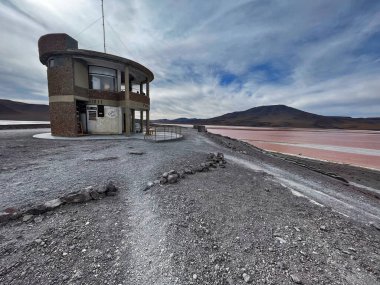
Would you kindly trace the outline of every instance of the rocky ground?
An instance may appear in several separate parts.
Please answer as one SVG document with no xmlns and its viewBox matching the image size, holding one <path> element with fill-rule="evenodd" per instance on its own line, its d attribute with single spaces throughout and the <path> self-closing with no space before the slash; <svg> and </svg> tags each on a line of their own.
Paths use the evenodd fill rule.
<svg viewBox="0 0 380 285">
<path fill-rule="evenodd" d="M 57 141 L 33 139 L 31 135 L 47 130 L 0 130 L 0 211 L 9 208 L 25 208 L 93 186 L 98 189 L 112 181 L 119 190 L 117 195 L 82 203 L 66 204 L 40 215 L 24 216 L 0 225 L 0 284 L 250 284 L 380 284 L 380 201 L 373 192 L 380 188 L 379 173 L 349 166 L 304 160 L 295 161 L 285 156 L 269 154 L 237 141 L 208 134 L 199 134 L 192 130 L 185 130 L 185 140 L 157 144 L 138 140 L 114 141 Z M 205 163 L 210 152 L 223 152 L 226 162 L 225 167 L 218 165 L 204 170 L 200 163 Z M 172 183 L 156 183 L 165 173 L 180 174 L 188 168 L 202 170 L 176 178 Z M 325 174 L 332 173 L 345 179 L 341 180 Z"/>
</svg>

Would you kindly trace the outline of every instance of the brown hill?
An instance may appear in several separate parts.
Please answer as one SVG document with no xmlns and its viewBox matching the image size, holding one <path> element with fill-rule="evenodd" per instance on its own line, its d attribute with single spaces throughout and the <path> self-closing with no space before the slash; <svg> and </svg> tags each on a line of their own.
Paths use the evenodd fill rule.
<svg viewBox="0 0 380 285">
<path fill-rule="evenodd" d="M 380 130 L 380 118 L 358 118 L 331 116 L 324 116 L 306 112 L 290 107 L 283 105 L 271 105 L 252 108 L 245 111 L 229 113 L 224 115 L 207 119 L 189 119 L 183 118 L 172 120 L 160 120 L 156 122 L 165 123 L 179 123 L 215 125 L 245 126 L 264 127 L 284 127 L 307 128 L 322 128 L 345 129 L 357 129 Z"/>
<path fill-rule="evenodd" d="M 2 99 L 0 99 L 0 120 L 12 120 L 35 121 L 49 121 L 49 106 L 40 104 L 31 104 Z"/>
</svg>

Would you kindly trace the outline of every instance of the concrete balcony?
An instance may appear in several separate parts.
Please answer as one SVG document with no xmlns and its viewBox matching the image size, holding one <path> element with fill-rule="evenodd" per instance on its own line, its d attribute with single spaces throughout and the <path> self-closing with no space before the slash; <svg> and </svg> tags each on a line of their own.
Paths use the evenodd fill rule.
<svg viewBox="0 0 380 285">
<path fill-rule="evenodd" d="M 125 99 L 125 91 L 116 92 L 112 91 L 98 90 L 89 89 L 76 86 L 75 87 L 75 95 L 80 97 L 97 100 L 105 100 L 120 101 L 124 101 Z M 137 103 L 141 103 L 148 106 L 150 105 L 150 99 L 148 96 L 134 92 L 130 91 L 129 94 L 129 100 Z"/>
<path fill-rule="evenodd" d="M 88 89 L 89 99 L 97 99 L 108 100 L 121 101 L 125 99 L 125 92 L 106 91 L 104 90 L 96 90 Z"/>
<path fill-rule="evenodd" d="M 141 94 L 133 92 L 130 91 L 129 94 L 130 96 L 130 100 L 136 102 L 142 103 L 148 105 L 150 105 L 150 98 L 148 96 Z"/>
</svg>

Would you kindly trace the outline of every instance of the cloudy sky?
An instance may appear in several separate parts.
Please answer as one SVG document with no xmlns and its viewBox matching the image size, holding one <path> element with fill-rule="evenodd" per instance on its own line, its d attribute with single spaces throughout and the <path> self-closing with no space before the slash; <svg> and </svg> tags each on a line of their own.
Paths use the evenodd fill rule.
<svg viewBox="0 0 380 285">
<path fill-rule="evenodd" d="M 247 1 L 197 0 L 104 0 L 106 21 L 106 38 L 107 52 L 126 57 L 141 63 L 153 71 L 155 78 L 151 86 L 151 114 L 153 119 L 164 118 L 191 117 L 205 118 L 262 105 L 282 104 L 324 115 L 339 115 L 359 117 L 380 116 L 380 1 L 340 0 Z M 47 33 L 65 32 L 79 41 L 79 48 L 102 51 L 101 0 L 0 0 L 0 98 L 48 104 L 46 69 L 39 61 L 37 43 L 40 36 Z"/>
</svg>

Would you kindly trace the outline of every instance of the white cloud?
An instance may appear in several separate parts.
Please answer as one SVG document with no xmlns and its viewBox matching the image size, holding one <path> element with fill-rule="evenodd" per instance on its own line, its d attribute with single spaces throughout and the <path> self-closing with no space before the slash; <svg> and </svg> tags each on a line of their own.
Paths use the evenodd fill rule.
<svg viewBox="0 0 380 285">
<path fill-rule="evenodd" d="M 105 0 L 107 51 L 143 63 L 156 74 L 151 88 L 152 100 L 152 118 L 200 117 L 204 118 L 261 105 L 284 104 L 325 115 L 380 116 L 380 102 L 378 77 L 380 70 L 380 52 L 367 51 L 366 42 L 370 40 L 379 45 L 380 5 L 374 1 L 360 3 L 356 1 L 335 2 L 327 1 L 308 2 L 260 1 L 129 1 Z M 100 1 L 79 0 L 25 1 L 4 1 L 0 3 L 0 20 L 3 28 L 0 32 L 0 97 L 25 101 L 32 100 L 47 102 L 46 68 L 38 61 L 37 41 L 41 35 L 53 32 L 65 32 L 77 38 L 80 47 L 102 51 L 102 33 L 100 20 L 77 36 L 84 28 L 101 16 Z M 232 75 L 236 80 L 222 85 L 224 72 Z"/>
</svg>

